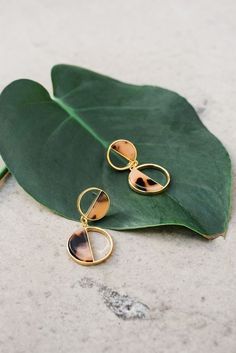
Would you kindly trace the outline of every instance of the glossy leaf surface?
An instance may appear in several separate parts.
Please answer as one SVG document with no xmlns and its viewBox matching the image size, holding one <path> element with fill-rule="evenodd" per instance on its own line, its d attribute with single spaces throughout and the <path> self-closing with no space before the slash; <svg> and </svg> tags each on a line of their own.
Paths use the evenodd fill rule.
<svg viewBox="0 0 236 353">
<path fill-rule="evenodd" d="M 77 195 L 86 188 L 94 186 L 104 189 L 111 197 L 111 207 L 107 216 L 96 224 L 107 228 L 118 229 L 133 229 L 166 225 L 181 225 L 209 238 L 213 238 L 226 232 L 229 216 L 231 184 L 231 166 L 228 153 L 216 137 L 205 128 L 193 108 L 184 98 L 173 92 L 159 87 L 129 85 L 82 68 L 64 65 L 58 65 L 52 69 L 52 78 L 54 95 L 52 99 L 46 89 L 36 82 L 29 80 L 17 80 L 7 86 L 0 96 L 0 152 L 6 164 L 21 186 L 37 200 L 52 210 L 70 219 L 79 219 L 76 204 Z M 136 145 L 139 163 L 155 163 L 163 166 L 171 173 L 171 182 L 168 190 L 159 195 L 146 196 L 133 192 L 128 185 L 128 172 L 118 172 L 109 167 L 106 158 L 106 150 L 110 143 L 118 139 L 128 139 Z"/>
</svg>

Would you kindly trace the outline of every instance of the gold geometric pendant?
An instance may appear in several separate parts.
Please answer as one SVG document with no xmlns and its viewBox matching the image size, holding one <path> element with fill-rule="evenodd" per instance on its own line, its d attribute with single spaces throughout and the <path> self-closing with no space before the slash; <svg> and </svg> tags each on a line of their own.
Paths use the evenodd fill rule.
<svg viewBox="0 0 236 353">
<path fill-rule="evenodd" d="M 111 143 L 107 151 L 107 159 L 109 164 L 115 169 L 121 171 L 130 169 L 128 180 L 130 187 L 135 191 L 139 193 L 146 194 L 157 194 L 162 192 L 166 189 L 170 182 L 170 175 L 168 171 L 163 167 L 157 164 L 149 163 L 138 165 L 137 156 L 137 151 L 134 145 L 130 141 L 126 140 L 117 140 Z M 155 180 L 147 174 L 143 172 L 144 168 L 148 170 L 153 169 L 158 171 L 165 176 L 165 181 L 163 184 Z M 123 166 L 114 164 L 114 155 L 116 155 L 116 161 L 118 156 L 124 160 L 129 162 Z"/>
<path fill-rule="evenodd" d="M 110 204 L 110 200 L 107 194 L 103 190 L 96 188 L 87 189 L 79 195 L 77 202 L 78 209 L 81 215 L 81 219 L 82 229 L 75 231 L 71 236 L 68 241 L 67 246 L 68 251 L 73 260 L 82 265 L 94 265 L 99 264 L 107 259 L 111 255 L 113 248 L 113 241 L 109 233 L 104 230 L 104 229 L 88 225 L 88 221 L 95 221 L 100 219 L 104 217 L 108 211 Z M 105 238 L 107 242 L 107 246 L 105 254 L 101 256 L 97 256 L 97 254 L 94 250 L 93 245 L 91 239 L 92 234 L 97 236 L 101 236 Z M 87 196 L 89 194 L 94 196 L 92 201 L 86 212 L 83 212 L 81 202 L 85 195 Z"/>
</svg>

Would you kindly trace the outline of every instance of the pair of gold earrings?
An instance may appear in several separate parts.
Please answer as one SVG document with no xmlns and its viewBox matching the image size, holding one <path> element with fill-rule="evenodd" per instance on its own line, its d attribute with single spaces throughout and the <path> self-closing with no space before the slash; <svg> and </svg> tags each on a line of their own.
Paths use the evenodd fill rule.
<svg viewBox="0 0 236 353">
<path fill-rule="evenodd" d="M 77 206 L 81 216 L 80 220 L 81 222 L 82 228 L 72 234 L 67 243 L 67 248 L 70 255 L 76 262 L 82 265 L 93 265 L 98 264 L 106 260 L 111 254 L 113 250 L 113 241 L 109 233 L 101 228 L 88 225 L 88 221 L 96 221 L 104 217 L 108 212 L 110 205 L 110 199 L 106 192 L 101 189 L 94 187 L 82 191 L 77 200 Z M 170 173 L 164 168 L 156 164 L 149 163 L 139 165 L 137 159 L 137 151 L 133 143 L 127 140 L 117 140 L 111 143 L 107 151 L 107 160 L 111 167 L 119 171 L 130 170 L 128 181 L 131 188 L 136 192 L 149 195 L 152 194 L 158 194 L 166 189 L 170 182 Z M 107 241 L 107 247 L 102 255 L 97 252 L 93 243 L 91 234 L 97 234 L 97 233 L 104 237 Z M 143 172 L 144 169 L 154 169 L 160 172 L 165 178 L 164 184 L 158 182 Z M 83 200 L 87 199 L 87 204 L 83 204 Z M 120 164 L 125 161 L 125 165 Z"/>
</svg>

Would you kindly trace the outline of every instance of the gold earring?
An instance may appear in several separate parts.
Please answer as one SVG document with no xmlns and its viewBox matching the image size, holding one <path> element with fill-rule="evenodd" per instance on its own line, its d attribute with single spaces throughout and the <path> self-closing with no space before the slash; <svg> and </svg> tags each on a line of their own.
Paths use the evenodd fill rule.
<svg viewBox="0 0 236 353">
<path fill-rule="evenodd" d="M 160 165 L 149 163 L 138 165 L 137 156 L 137 151 L 133 143 L 127 140 L 120 139 L 112 142 L 108 148 L 107 153 L 107 159 L 109 164 L 116 170 L 121 171 L 130 169 L 130 171 L 128 179 L 130 187 L 135 191 L 139 193 L 146 194 L 156 194 L 161 192 L 166 189 L 170 182 L 170 175 L 168 171 Z M 142 172 L 143 169 L 153 169 L 157 170 L 164 175 L 165 179 L 164 186 Z M 118 166 L 113 163 L 111 153 L 114 152 L 113 156 L 120 157 L 129 162 L 124 166 Z"/>
<path fill-rule="evenodd" d="M 81 215 L 81 220 L 82 228 L 72 234 L 68 241 L 67 245 L 67 249 L 69 253 L 73 260 L 82 265 L 95 265 L 100 263 L 104 261 L 111 255 L 113 248 L 113 241 L 109 233 L 104 230 L 100 228 L 88 225 L 88 221 L 96 221 L 104 217 L 108 211 L 110 204 L 110 200 L 106 192 L 98 188 L 93 187 L 85 190 L 78 196 L 77 202 L 77 206 L 79 211 Z M 94 255 L 93 246 L 90 237 L 91 233 L 98 233 L 104 237 L 105 237 L 108 243 L 108 248 L 105 255 L 98 257 Z M 86 194 L 88 200 L 89 197 L 91 202 L 89 207 L 86 207 L 87 211 L 83 211 L 82 206 L 82 200 Z"/>
</svg>

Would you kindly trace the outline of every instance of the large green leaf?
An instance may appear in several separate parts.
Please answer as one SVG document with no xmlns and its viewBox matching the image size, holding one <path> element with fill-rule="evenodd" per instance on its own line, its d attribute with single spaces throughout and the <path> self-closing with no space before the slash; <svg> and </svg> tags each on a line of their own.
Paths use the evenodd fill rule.
<svg viewBox="0 0 236 353">
<path fill-rule="evenodd" d="M 64 65 L 58 65 L 53 68 L 52 75 L 54 98 L 39 84 L 30 80 L 17 80 L 4 89 L 0 97 L 0 152 L 8 167 L 21 186 L 37 200 L 56 212 L 68 218 L 78 219 L 76 204 L 77 195 L 84 189 L 91 186 L 97 186 L 106 190 L 111 198 L 111 208 L 108 216 L 98 223 L 107 228 L 118 229 L 131 229 L 164 225 L 181 225 L 189 228 L 208 238 L 213 238 L 225 233 L 229 217 L 231 182 L 231 166 L 229 157 L 224 147 L 202 124 L 193 108 L 184 98 L 173 92 L 159 87 L 129 85 L 82 68 Z M 138 159 L 140 163 L 152 162 L 166 167 L 171 173 L 171 184 L 167 191 L 159 195 L 146 196 L 135 193 L 128 186 L 128 172 L 116 172 L 108 166 L 105 155 L 108 144 L 119 138 L 131 140 L 138 148 Z"/>
</svg>

